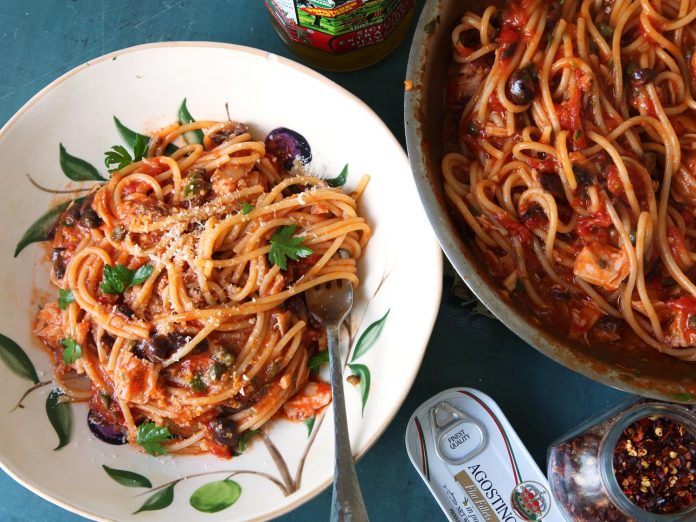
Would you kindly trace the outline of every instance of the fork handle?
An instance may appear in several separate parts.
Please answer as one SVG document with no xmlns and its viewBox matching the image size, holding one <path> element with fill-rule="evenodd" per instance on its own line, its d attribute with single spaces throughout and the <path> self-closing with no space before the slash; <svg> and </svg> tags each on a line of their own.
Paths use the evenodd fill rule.
<svg viewBox="0 0 696 522">
<path fill-rule="evenodd" d="M 343 368 L 341 360 L 339 342 L 339 327 L 332 325 L 327 328 L 328 346 L 330 358 L 330 369 L 334 414 L 335 454 L 334 478 L 330 522 L 368 522 L 368 518 L 355 470 L 350 442 L 345 405 L 343 385 Z"/>
</svg>

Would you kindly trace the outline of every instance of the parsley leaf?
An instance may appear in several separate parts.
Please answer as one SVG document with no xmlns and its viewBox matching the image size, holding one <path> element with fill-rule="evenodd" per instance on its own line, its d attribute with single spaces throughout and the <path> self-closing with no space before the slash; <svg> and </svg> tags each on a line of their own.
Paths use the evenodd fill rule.
<svg viewBox="0 0 696 522">
<path fill-rule="evenodd" d="M 275 231 L 270 240 L 271 247 L 268 253 L 268 258 L 271 263 L 277 265 L 283 270 L 287 270 L 287 258 L 294 260 L 306 257 L 312 254 L 313 250 L 307 247 L 302 246 L 303 238 L 299 237 L 293 237 L 296 227 L 295 223 L 281 228 Z"/>
<path fill-rule="evenodd" d="M 144 282 L 152 275 L 153 271 L 153 267 L 150 265 L 143 265 L 136 270 L 134 274 L 130 283 L 130 287 L 135 286 Z"/>
<path fill-rule="evenodd" d="M 123 265 L 117 265 L 113 267 L 107 264 L 104 268 L 102 282 L 99 284 L 103 292 L 109 294 L 118 294 L 123 292 L 127 288 L 127 284 L 132 280 L 133 272 Z"/>
<path fill-rule="evenodd" d="M 166 450 L 161 444 L 174 436 L 169 430 L 168 427 L 161 427 L 152 422 L 148 422 L 138 426 L 137 431 L 137 435 L 136 442 L 140 445 L 151 455 L 155 456 L 165 454 L 168 452 Z"/>
<path fill-rule="evenodd" d="M 133 144 L 134 152 L 132 157 L 127 149 L 121 145 L 115 145 L 109 151 L 105 152 L 105 165 L 110 173 L 120 170 L 133 163 L 141 160 L 146 155 L 148 147 L 148 142 L 144 137 L 138 134 Z"/>
<path fill-rule="evenodd" d="M 65 364 L 72 364 L 76 362 L 80 358 L 82 354 L 80 345 L 72 338 L 67 338 L 62 341 L 62 346 L 64 347 L 63 354 L 63 359 Z"/>
<path fill-rule="evenodd" d="M 125 266 L 119 264 L 115 266 L 107 265 L 104 268 L 102 281 L 100 284 L 102 291 L 107 294 L 118 294 L 133 286 L 140 284 L 147 280 L 153 272 L 153 267 L 150 265 L 143 265 L 135 271 L 129 269 Z"/>
<path fill-rule="evenodd" d="M 242 212 L 245 216 L 254 210 L 254 206 L 247 202 L 242 206 Z"/>
<path fill-rule="evenodd" d="M 72 290 L 59 289 L 59 294 L 58 305 L 61 310 L 66 310 L 69 304 L 73 303 L 75 301 L 75 297 Z"/>
<path fill-rule="evenodd" d="M 105 157 L 104 162 L 110 174 L 124 168 L 133 162 L 133 159 L 128 151 L 121 145 L 117 145 L 112 147 L 109 151 L 105 152 Z"/>
</svg>

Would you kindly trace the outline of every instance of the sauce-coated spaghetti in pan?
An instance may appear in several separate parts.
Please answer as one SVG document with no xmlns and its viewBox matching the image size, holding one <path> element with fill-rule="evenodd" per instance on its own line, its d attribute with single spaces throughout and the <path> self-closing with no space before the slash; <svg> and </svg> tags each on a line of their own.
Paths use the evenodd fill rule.
<svg viewBox="0 0 696 522">
<path fill-rule="evenodd" d="M 112 167 L 111 178 L 68 207 L 61 216 L 53 239 L 51 280 L 60 291 L 60 300 L 46 304 L 35 319 L 34 332 L 53 356 L 56 380 L 69 400 L 90 402 L 89 424 L 95 434 L 111 443 L 137 443 L 152 454 L 209 452 L 227 458 L 252 433 L 278 413 L 295 420 L 307 419 L 331 402 L 330 386 L 310 374 L 307 360 L 327 346 L 324 330 L 309 316 L 302 293 L 309 288 L 340 278 L 358 284 L 356 264 L 370 236 L 370 228 L 357 211 L 357 202 L 368 180 L 365 176 L 351 195 L 304 171 L 302 164 L 312 152 L 302 136 L 286 128 L 275 129 L 264 141 L 255 141 L 244 125 L 233 122 L 202 121 L 183 125 L 176 123 L 155 133 L 148 141 L 136 140 L 133 157 L 121 146 L 107 153 L 106 164 Z"/>
<path fill-rule="evenodd" d="M 446 100 L 449 117 L 446 127 L 448 152 L 442 160 L 445 192 L 453 213 L 506 293 L 557 334 L 588 344 L 613 344 L 624 349 L 652 349 L 688 361 L 696 361 L 696 103 L 691 92 L 696 84 L 696 5 L 693 1 L 615 0 L 556 1 L 512 0 L 500 10 L 491 5 L 481 13 L 466 13 L 452 33 L 453 59 L 448 78 Z"/>
</svg>

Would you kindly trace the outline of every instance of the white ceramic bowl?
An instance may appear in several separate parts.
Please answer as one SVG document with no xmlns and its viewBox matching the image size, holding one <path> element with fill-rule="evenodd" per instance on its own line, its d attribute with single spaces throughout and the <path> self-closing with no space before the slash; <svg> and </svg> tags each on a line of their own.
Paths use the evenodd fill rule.
<svg viewBox="0 0 696 522">
<path fill-rule="evenodd" d="M 112 121 L 114 114 L 132 129 L 145 133 L 176 119 L 178 107 L 186 97 L 189 110 L 198 119 L 224 119 L 226 101 L 233 119 L 248 123 L 260 139 L 272 128 L 284 126 L 302 133 L 310 143 L 314 157 L 310 167 L 318 174 L 333 178 L 349 163 L 348 191 L 364 173 L 373 176 L 360 205 L 375 232 L 360 266 L 362 285 L 358 294 L 353 318 L 360 334 L 389 311 L 380 335 L 369 351 L 354 361 L 370 370 L 370 389 L 361 415 L 361 389 L 347 385 L 347 406 L 353 450 L 357 456 L 365 452 L 387 427 L 409 390 L 421 362 L 441 299 L 441 253 L 419 202 L 406 156 L 387 128 L 368 107 L 352 95 L 320 75 L 289 60 L 245 47 L 204 43 L 168 43 L 134 47 L 96 59 L 64 75 L 36 95 L 0 130 L 0 220 L 4 225 L 0 240 L 0 333 L 16 342 L 32 363 L 28 363 L 1 338 L 0 357 L 0 463 L 5 471 L 42 497 L 88 518 L 114 520 L 258 520 L 276 516 L 306 501 L 331 482 L 333 469 L 332 421 L 317 419 L 310 437 L 307 425 L 275 420 L 265 431 L 281 457 L 278 463 L 271 458 L 270 446 L 258 438 L 243 455 L 228 462 L 211 456 L 153 458 L 126 446 L 109 446 L 95 439 L 87 428 L 85 405 L 71 405 L 65 419 L 72 419 L 72 433 L 67 444 L 57 451 L 58 436 L 48 419 L 45 406 L 52 385 L 37 388 L 24 401 L 24 407 L 12 411 L 22 394 L 33 385 L 30 365 L 35 367 L 40 380 L 51 380 L 51 364 L 29 332 L 38 305 L 57 296 L 48 283 L 47 250 L 34 243 L 13 258 L 15 247 L 26 228 L 57 200 L 28 183 L 25 173 L 44 186 L 59 188 L 82 186 L 68 183 L 59 166 L 59 142 L 72 154 L 88 161 L 104 174 L 103 152 L 122 142 Z M 232 505 L 215 513 L 202 514 L 191 505 L 191 495 L 205 485 L 240 471 L 230 479 L 241 487 L 241 495 Z M 235 495 L 236 488 L 210 486 L 197 494 L 207 500 L 207 512 L 228 505 Z M 105 473 L 103 465 L 139 475 L 126 475 L 120 483 Z M 155 509 L 132 515 L 144 504 Z M 282 467 L 286 467 L 291 480 L 283 479 Z M 154 488 L 141 487 L 147 477 Z M 213 502 L 210 493 L 218 493 L 218 503 Z M 306 453 L 303 470 L 297 470 Z"/>
</svg>

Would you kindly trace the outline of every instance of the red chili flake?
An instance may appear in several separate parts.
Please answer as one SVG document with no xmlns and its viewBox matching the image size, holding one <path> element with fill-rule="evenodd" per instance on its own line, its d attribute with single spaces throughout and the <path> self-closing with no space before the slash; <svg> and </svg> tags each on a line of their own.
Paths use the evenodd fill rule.
<svg viewBox="0 0 696 522">
<path fill-rule="evenodd" d="M 614 450 L 613 466 L 616 479 L 623 492 L 629 500 L 646 511 L 657 514 L 667 514 L 681 512 L 690 506 L 696 498 L 696 438 L 681 423 L 665 417 L 654 416 L 641 419 L 625 429 Z"/>
</svg>

